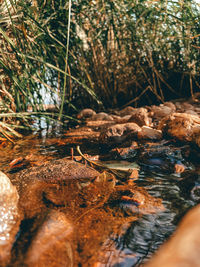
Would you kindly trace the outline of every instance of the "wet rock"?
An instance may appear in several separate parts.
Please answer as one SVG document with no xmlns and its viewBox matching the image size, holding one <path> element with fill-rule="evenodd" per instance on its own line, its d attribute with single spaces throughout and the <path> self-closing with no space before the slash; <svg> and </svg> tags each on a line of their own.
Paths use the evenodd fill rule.
<svg viewBox="0 0 200 267">
<path fill-rule="evenodd" d="M 2 172 L 0 172 L 0 266 L 5 266 L 9 263 L 11 254 L 11 249 L 15 241 L 15 238 L 18 231 L 21 217 L 19 212 L 18 209 L 18 203 L 19 197 L 16 188 L 12 184 L 7 176 Z"/>
<path fill-rule="evenodd" d="M 178 183 L 179 186 L 181 190 L 181 194 L 184 198 L 185 199 L 189 199 L 199 203 L 200 201 L 200 176 L 198 172 L 200 172 L 195 170 L 196 171 L 191 171 L 183 173 L 179 182 Z"/>
<path fill-rule="evenodd" d="M 136 109 L 136 110 L 132 112 L 132 115 L 128 121 L 130 122 L 134 122 L 135 123 L 141 127 L 144 125 L 146 126 L 150 126 L 151 122 L 150 118 L 148 116 L 148 112 L 146 108 L 140 108 Z"/>
<path fill-rule="evenodd" d="M 117 124 L 107 128 L 108 129 L 104 129 L 100 134 L 99 141 L 108 145 L 114 143 L 120 143 L 124 141 L 129 138 L 129 139 L 137 137 L 138 132 L 142 130 L 141 129 L 136 123 L 126 123 L 122 124 Z"/>
<path fill-rule="evenodd" d="M 200 127 L 200 120 L 199 116 L 192 115 L 185 113 L 173 113 L 172 115 L 168 116 L 162 120 L 161 121 L 158 126 L 158 128 L 168 135 L 182 141 L 193 141 L 193 134 L 198 127 Z"/>
<path fill-rule="evenodd" d="M 141 148 L 140 153 L 138 156 L 138 163 L 141 167 L 142 169 L 147 170 L 159 171 L 167 173 L 181 172 L 181 170 L 185 170 L 187 166 L 187 161 L 186 163 L 182 156 L 181 149 L 174 147 L 151 144 L 153 145 L 148 146 L 148 145 Z"/>
<path fill-rule="evenodd" d="M 71 144 L 79 142 L 83 142 L 83 140 L 92 141 L 97 141 L 99 137 L 99 132 L 91 128 L 95 128 L 100 126 L 99 125 L 98 123 L 97 125 L 92 121 L 91 120 L 92 124 L 93 125 L 89 125 L 88 126 L 89 122 L 86 122 L 86 125 L 87 123 L 88 127 L 82 127 L 75 129 L 73 129 L 69 131 L 64 134 L 65 136 L 65 140 L 64 138 L 65 143 Z M 91 127 L 90 129 L 89 126 Z"/>
<path fill-rule="evenodd" d="M 113 193 L 112 203 L 115 203 L 116 207 L 117 207 L 123 210 L 125 214 L 130 216 L 131 215 L 136 213 L 139 214 L 147 214 L 159 212 L 165 210 L 165 209 L 160 198 L 155 198 L 152 196 L 144 189 L 135 185 L 130 185 L 129 183 L 129 186 L 119 186 L 116 188 L 116 192 Z"/>
<path fill-rule="evenodd" d="M 117 159 L 124 159 L 122 160 L 132 159 L 137 155 L 138 145 L 134 140 L 129 147 L 127 147 L 115 148 L 111 150 L 111 157 Z"/>
<path fill-rule="evenodd" d="M 158 140 L 162 139 L 162 132 L 161 130 L 157 130 L 150 127 L 144 126 L 142 127 L 140 132 L 138 132 L 138 139 L 145 139 Z"/>
<path fill-rule="evenodd" d="M 72 240 L 73 236 L 73 231 L 74 231 L 72 223 L 65 214 L 59 211 L 51 211 L 45 219 L 45 221 L 40 227 L 32 241 L 29 247 L 25 257 L 25 263 L 27 267 L 44 267 L 49 266 L 62 267 L 66 266 L 67 267 L 74 267 L 74 259 L 73 244 Z"/>
<path fill-rule="evenodd" d="M 22 171 L 17 174 L 17 178 L 19 185 L 19 193 L 20 195 L 19 206 L 26 218 L 30 218 L 41 212 L 46 208 L 46 204 L 56 206 L 69 206 L 74 205 L 74 207 L 81 205 L 85 205 L 89 202 L 91 203 L 97 200 L 98 185 L 100 185 L 94 180 L 101 174 L 93 169 L 82 164 L 63 158 L 64 159 L 54 160 L 39 166 L 33 167 Z M 91 190 L 88 190 L 90 186 Z"/>
<path fill-rule="evenodd" d="M 84 109 L 81 111 L 80 112 L 77 116 L 78 119 L 83 119 L 90 118 L 96 114 L 97 113 L 93 110 L 88 108 L 86 109 Z"/>
<path fill-rule="evenodd" d="M 199 240 L 200 232 L 199 222 L 200 218 L 200 205 L 198 205 L 187 213 L 181 222 L 177 229 L 168 242 L 165 243 L 157 252 L 148 263 L 143 266 L 148 267 L 180 267 L 184 266 L 193 267 L 199 267 L 200 243 L 200 238 Z"/>
</svg>

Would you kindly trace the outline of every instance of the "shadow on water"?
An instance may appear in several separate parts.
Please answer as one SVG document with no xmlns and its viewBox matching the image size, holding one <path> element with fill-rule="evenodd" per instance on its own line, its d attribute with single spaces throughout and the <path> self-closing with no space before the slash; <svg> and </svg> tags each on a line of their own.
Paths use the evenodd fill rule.
<svg viewBox="0 0 200 267">
<path fill-rule="evenodd" d="M 198 201 L 187 190 L 189 184 L 192 190 L 198 179 L 198 173 L 192 184 L 190 178 L 182 180 L 177 176 L 173 174 L 166 174 L 150 171 L 140 171 L 139 178 L 136 182 L 137 186 L 144 188 L 151 196 L 162 199 L 165 210 L 152 214 L 145 214 L 140 216 L 125 228 L 122 235 L 116 235 L 108 234 L 103 246 L 106 248 L 111 241 L 111 248 L 108 253 L 103 254 L 107 259 L 105 263 L 99 263 L 98 267 L 129 267 L 138 266 L 150 258 L 152 254 L 174 231 L 180 219 L 185 214 L 187 210 L 196 205 Z M 28 164 L 21 167 L 25 168 L 37 165 L 54 158 L 71 157 L 71 149 L 74 148 L 74 153 L 78 155 L 75 149 L 77 144 L 82 146 L 82 151 L 92 154 L 99 154 L 98 146 L 87 142 L 83 143 L 79 142 L 75 144 L 65 137 L 66 130 L 59 128 L 53 133 L 48 131 L 36 133 L 34 135 L 28 136 L 14 144 L 6 145 L 1 144 L 1 152 L 0 162 L 1 170 L 7 173 L 10 172 L 11 179 L 15 180 L 15 168 L 11 168 L 10 163 L 17 158 L 21 158 Z M 80 262 L 79 266 L 90 266 Z M 101 231 L 106 228 L 105 224 L 101 229 Z M 110 224 L 114 223 L 111 219 Z M 106 224 L 106 220 L 102 221 Z M 18 167 L 16 171 L 20 169 Z M 189 174 L 188 176 L 194 176 Z M 98 246 L 96 249 L 100 249 Z"/>
</svg>

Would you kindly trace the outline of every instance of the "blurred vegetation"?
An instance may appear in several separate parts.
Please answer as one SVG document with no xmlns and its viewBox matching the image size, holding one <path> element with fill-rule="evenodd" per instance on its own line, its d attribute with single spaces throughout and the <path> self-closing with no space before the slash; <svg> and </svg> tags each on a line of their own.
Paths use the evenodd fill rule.
<svg viewBox="0 0 200 267">
<path fill-rule="evenodd" d="M 0 106 L 1 110 L 0 119 L 0 132 L 4 138 L 10 138 L 17 133 L 15 129 L 24 126 L 30 127 L 31 110 L 36 115 L 40 116 L 45 110 L 45 103 L 55 104 L 60 112 L 57 117 L 62 118 L 63 112 L 68 115 L 85 107 L 92 107 L 100 110 L 127 105 L 137 105 L 159 103 L 169 99 L 192 95 L 199 89 L 200 55 L 200 7 L 191 0 L 153 0 L 149 1 L 141 0 L 117 0 L 113 1 L 95 0 L 88 1 L 82 0 L 48 0 L 0 0 Z"/>
</svg>

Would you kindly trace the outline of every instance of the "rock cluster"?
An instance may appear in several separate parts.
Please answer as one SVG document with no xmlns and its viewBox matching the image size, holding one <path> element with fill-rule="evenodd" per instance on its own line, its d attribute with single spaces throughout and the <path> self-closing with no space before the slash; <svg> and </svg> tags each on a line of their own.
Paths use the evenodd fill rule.
<svg viewBox="0 0 200 267">
<path fill-rule="evenodd" d="M 182 101 L 166 102 L 157 106 L 153 105 L 140 108 L 134 108 L 130 106 L 118 111 L 113 111 L 112 113 L 108 114 L 102 112 L 98 113 L 90 109 L 83 110 L 78 114 L 78 118 L 85 120 L 88 127 L 94 129 L 99 132 L 99 142 L 107 144 L 118 143 L 118 144 L 130 139 L 135 140 L 160 140 L 164 137 L 171 137 L 184 142 L 190 142 L 195 143 L 199 148 L 200 144 L 200 112 L 198 94 L 194 98 L 187 101 Z"/>
</svg>

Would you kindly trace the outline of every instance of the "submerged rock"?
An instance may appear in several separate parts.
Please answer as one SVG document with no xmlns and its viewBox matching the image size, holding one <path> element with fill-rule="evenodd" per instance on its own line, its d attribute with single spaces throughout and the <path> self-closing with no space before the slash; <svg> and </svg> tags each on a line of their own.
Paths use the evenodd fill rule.
<svg viewBox="0 0 200 267">
<path fill-rule="evenodd" d="M 110 151 L 110 157 L 112 158 L 119 159 L 117 158 L 125 160 L 132 159 L 137 155 L 138 149 L 139 148 L 137 143 L 134 141 L 130 143 L 132 144 L 131 145 L 127 147 L 123 147 L 115 148 Z"/>
<path fill-rule="evenodd" d="M 145 170 L 150 170 L 157 171 L 165 173 L 175 173 L 173 172 L 179 173 L 183 172 L 185 169 L 190 167 L 183 157 L 182 154 L 181 148 L 166 146 L 154 143 L 154 144 L 147 145 L 142 148 L 141 148 L 137 161 L 141 168 Z"/>
<path fill-rule="evenodd" d="M 149 214 L 164 211 L 165 209 L 160 198 L 155 198 L 149 194 L 146 190 L 133 184 L 134 185 L 124 186 L 118 186 L 117 185 L 116 190 L 111 198 L 112 205 L 118 208 L 122 209 L 126 216 L 129 215 L 129 216 L 135 214 Z"/>
<path fill-rule="evenodd" d="M 52 210 L 45 219 L 44 223 L 40 227 L 32 241 L 29 247 L 25 257 L 25 263 L 27 267 L 44 267 L 48 266 L 61 267 L 74 267 L 74 255 L 72 237 L 73 239 L 73 230 L 74 232 L 73 226 L 65 214 L 59 211 L 54 211 Z"/>
<path fill-rule="evenodd" d="M 5 266 L 9 263 L 11 255 L 11 249 L 15 241 L 16 235 L 19 229 L 20 219 L 21 218 L 20 214 L 18 210 L 18 203 L 19 197 L 16 188 L 12 184 L 7 176 L 2 172 L 0 172 L 0 266 Z"/>
<path fill-rule="evenodd" d="M 30 168 L 19 173 L 17 178 L 20 183 L 19 189 L 20 195 L 19 207 L 23 212 L 26 218 L 30 218 L 40 213 L 48 207 L 67 207 L 76 209 L 76 207 L 86 207 L 105 200 L 109 195 L 115 184 L 115 179 L 113 175 L 105 174 L 101 174 L 97 171 L 80 163 L 63 158 L 64 159 L 54 160 L 40 166 Z"/>
</svg>

